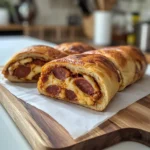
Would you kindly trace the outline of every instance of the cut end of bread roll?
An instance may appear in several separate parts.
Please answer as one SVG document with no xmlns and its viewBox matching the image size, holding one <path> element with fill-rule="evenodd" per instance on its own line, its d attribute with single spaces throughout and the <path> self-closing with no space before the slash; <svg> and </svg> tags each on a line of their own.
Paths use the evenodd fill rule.
<svg viewBox="0 0 150 150">
<path fill-rule="evenodd" d="M 105 109 L 109 102 L 119 89 L 120 79 L 117 71 L 113 64 L 105 57 L 101 55 L 93 55 L 81 54 L 79 55 L 74 55 L 70 56 L 50 62 L 43 66 L 41 76 L 38 82 L 38 89 L 40 93 L 45 95 L 51 97 L 77 104 L 99 111 L 103 111 Z"/>
<path fill-rule="evenodd" d="M 27 48 L 13 56 L 11 60 L 5 65 L 3 70 L 2 72 L 7 79 L 13 82 L 37 82 L 37 81 L 39 78 L 41 71 L 41 67 L 46 63 L 52 60 L 66 56 L 66 54 L 48 46 L 42 45 L 36 45 Z"/>
</svg>

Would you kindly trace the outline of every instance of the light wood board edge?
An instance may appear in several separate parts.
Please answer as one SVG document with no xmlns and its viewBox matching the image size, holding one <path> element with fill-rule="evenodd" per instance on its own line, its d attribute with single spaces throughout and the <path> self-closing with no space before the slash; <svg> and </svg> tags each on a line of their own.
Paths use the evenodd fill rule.
<svg viewBox="0 0 150 150">
<path fill-rule="evenodd" d="M 1 91 L 0 92 L 0 102 L 7 111 L 8 113 L 11 117 L 22 133 L 26 138 L 30 144 L 33 149 L 38 150 L 47 150 L 51 148 L 52 146 L 52 145 L 49 140 L 46 134 L 43 132 L 32 118 L 28 112 L 24 107 L 23 104 L 20 103 L 15 96 L 14 96 L 0 84 Z"/>
</svg>

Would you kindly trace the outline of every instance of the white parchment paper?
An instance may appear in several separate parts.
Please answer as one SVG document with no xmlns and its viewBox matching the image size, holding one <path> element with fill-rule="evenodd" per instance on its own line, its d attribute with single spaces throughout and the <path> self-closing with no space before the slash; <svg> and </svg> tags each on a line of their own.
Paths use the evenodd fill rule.
<svg viewBox="0 0 150 150">
<path fill-rule="evenodd" d="M 19 98 L 32 105 L 42 110 L 47 113 L 52 117 L 68 131 L 71 136 L 75 139 L 85 134 L 105 121 L 114 115 L 119 111 L 123 109 L 145 96 L 149 94 L 150 94 L 150 67 L 149 65 L 146 74 L 143 79 L 130 86 L 123 91 L 122 92 L 118 92 L 112 101 L 104 112 L 97 112 L 77 105 L 68 103 L 48 98 L 39 94 L 36 88 L 36 84 L 30 83 L 12 83 L 3 78 L 2 74 L 0 74 L 0 83 L 5 87 L 13 94 Z"/>
</svg>

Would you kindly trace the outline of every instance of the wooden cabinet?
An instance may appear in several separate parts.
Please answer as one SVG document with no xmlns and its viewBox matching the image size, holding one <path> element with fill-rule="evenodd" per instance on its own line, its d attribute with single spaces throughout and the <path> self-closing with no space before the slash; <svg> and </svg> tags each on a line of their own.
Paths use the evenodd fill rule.
<svg viewBox="0 0 150 150">
<path fill-rule="evenodd" d="M 13 32 L 18 32 L 23 34 L 21 35 L 25 35 L 33 37 L 44 40 L 53 42 L 58 43 L 69 41 L 81 41 L 86 38 L 84 34 L 81 26 L 47 26 L 39 25 L 31 26 L 13 25 L 8 25 L 6 26 L 0 26 L 0 32 L 10 32 L 13 36 Z"/>
</svg>

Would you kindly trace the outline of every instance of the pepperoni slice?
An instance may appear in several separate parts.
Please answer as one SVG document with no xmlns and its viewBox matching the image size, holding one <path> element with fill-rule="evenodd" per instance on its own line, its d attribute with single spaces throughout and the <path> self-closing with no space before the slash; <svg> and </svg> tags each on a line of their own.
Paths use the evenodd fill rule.
<svg viewBox="0 0 150 150">
<path fill-rule="evenodd" d="M 81 77 L 80 78 L 76 78 L 75 81 L 74 81 L 78 88 L 85 93 L 89 95 L 90 95 L 94 94 L 94 90 L 92 86 L 88 81 Z"/>
<path fill-rule="evenodd" d="M 59 87 L 56 85 L 51 85 L 46 88 L 46 92 L 47 92 L 52 95 L 54 96 L 59 94 L 61 90 L 60 87 Z"/>
<path fill-rule="evenodd" d="M 36 74 L 33 78 L 33 80 L 38 80 L 40 76 L 40 73 Z"/>
<path fill-rule="evenodd" d="M 66 78 L 70 76 L 70 71 L 67 69 L 63 67 L 57 67 L 52 70 L 52 71 L 55 77 L 61 80 L 65 80 Z"/>
<path fill-rule="evenodd" d="M 30 67 L 27 67 L 23 65 L 20 65 L 14 70 L 13 75 L 19 78 L 24 78 L 25 77 L 30 73 L 31 69 Z"/>
<path fill-rule="evenodd" d="M 76 98 L 77 98 L 75 93 L 71 90 L 67 90 L 66 88 L 65 92 L 66 98 L 69 100 L 73 100 L 71 101 L 76 100 Z"/>
<path fill-rule="evenodd" d="M 31 62 L 34 64 L 41 66 L 42 66 L 47 62 L 37 59 L 35 59 Z"/>
</svg>

